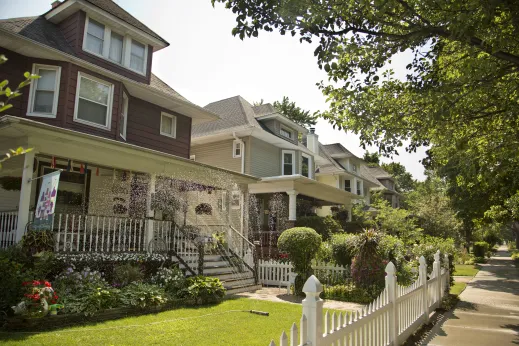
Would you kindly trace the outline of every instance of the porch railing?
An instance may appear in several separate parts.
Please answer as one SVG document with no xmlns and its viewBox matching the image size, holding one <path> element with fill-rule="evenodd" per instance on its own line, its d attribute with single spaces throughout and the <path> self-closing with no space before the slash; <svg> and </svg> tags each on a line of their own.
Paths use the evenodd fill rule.
<svg viewBox="0 0 519 346">
<path fill-rule="evenodd" d="M 16 231 L 18 216 L 18 212 L 13 211 L 11 212 L 0 212 L 0 249 L 7 248 L 15 244 L 16 236 Z"/>
</svg>

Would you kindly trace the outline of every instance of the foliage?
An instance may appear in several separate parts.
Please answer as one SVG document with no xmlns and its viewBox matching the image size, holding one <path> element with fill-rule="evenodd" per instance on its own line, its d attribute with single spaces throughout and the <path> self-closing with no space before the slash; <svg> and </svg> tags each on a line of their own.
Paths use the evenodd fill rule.
<svg viewBox="0 0 519 346">
<path fill-rule="evenodd" d="M 113 286 L 118 287 L 124 287 L 132 283 L 142 281 L 144 277 L 144 274 L 141 269 L 140 266 L 127 263 L 125 264 L 119 264 L 114 266 L 114 278 Z"/>
<path fill-rule="evenodd" d="M 187 279 L 186 289 L 184 293 L 186 297 L 192 299 L 195 304 L 200 305 L 211 303 L 215 303 L 221 301 L 225 295 L 225 289 L 221 282 L 218 278 L 201 276 L 195 276 Z"/>
<path fill-rule="evenodd" d="M 454 241 L 451 238 L 445 239 L 437 237 L 426 236 L 421 239 L 419 244 L 415 245 L 412 250 L 413 255 L 417 261 L 422 255 L 426 260 L 428 273 L 432 272 L 434 260 L 434 255 L 439 249 L 440 253 L 440 262 L 443 267 L 446 267 L 446 265 L 444 257 L 447 253 L 449 261 L 448 265 L 450 272 L 450 284 L 453 284 L 454 261 L 457 253 Z"/>
<path fill-rule="evenodd" d="M 284 231 L 280 236 L 278 240 L 278 248 L 279 250 L 288 254 L 290 260 L 294 267 L 294 272 L 298 274 L 295 284 L 295 290 L 297 294 L 301 294 L 303 285 L 307 278 L 312 275 L 311 261 L 316 255 L 322 243 L 322 237 L 314 230 L 310 228 L 300 227 L 296 227 Z"/>
<path fill-rule="evenodd" d="M 305 216 L 297 218 L 295 225 L 297 227 L 305 227 L 314 229 L 317 233 L 321 235 L 324 241 L 328 240 L 332 234 L 343 231 L 340 225 L 332 216 L 329 215 L 325 217 L 315 216 Z"/>
<path fill-rule="evenodd" d="M 195 207 L 195 211 L 197 215 L 212 215 L 212 207 L 210 204 L 206 203 L 201 203 Z"/>
<path fill-rule="evenodd" d="M 65 307 L 64 309 L 66 313 L 82 313 L 88 316 L 94 315 L 96 312 L 112 308 L 119 306 L 119 290 L 108 286 L 104 287 L 96 287 L 88 285 L 84 287 L 80 290 L 72 293 L 66 296 L 62 294 L 61 299 Z"/>
<path fill-rule="evenodd" d="M 459 242 L 461 237 L 462 224 L 456 215 L 456 211 L 452 208 L 451 201 L 447 193 L 447 186 L 445 182 L 433 174 L 430 174 L 424 182 L 417 182 L 415 190 L 407 194 L 406 202 L 410 211 L 414 217 L 418 219 L 418 223 L 423 230 L 424 235 L 446 238 L 452 238 Z"/>
<path fill-rule="evenodd" d="M 0 250 L 0 273 L 2 273 L 2 278 L 0 281 L 0 305 L 0 311 L 10 311 L 11 306 L 17 304 L 24 293 L 23 282 L 31 280 L 35 277 L 30 265 L 30 261 L 25 252 L 24 252 L 18 247 L 11 247 L 11 248 Z"/>
<path fill-rule="evenodd" d="M 70 266 L 58 275 L 56 277 L 53 281 L 55 288 L 65 296 L 70 295 L 82 290 L 86 287 L 108 287 L 108 284 L 105 280 L 100 272 L 86 268 L 80 271 L 76 271 L 74 267 Z"/>
<path fill-rule="evenodd" d="M 432 6 L 429 1 L 399 0 L 369 2 L 324 0 L 316 2 L 295 0 L 263 2 L 248 0 L 212 0 L 226 5 L 236 15 L 236 26 L 232 32 L 241 38 L 257 36 L 261 30 L 299 35 L 301 41 L 318 43 L 314 52 L 318 65 L 328 73 L 329 83 L 320 82 L 319 86 L 329 101 L 330 109 L 321 114 L 336 127 L 359 134 L 362 146 L 373 145 L 389 156 L 405 143 L 411 152 L 424 145 L 430 146 L 425 163 L 446 179 L 455 208 L 463 221 L 468 241 L 474 219 L 481 218 L 494 208 L 502 209 L 507 221 L 518 222 L 519 180 L 519 156 L 517 150 L 519 104 L 516 99 L 519 81 L 519 42 L 515 39 L 519 30 L 515 20 L 519 15 L 519 8 L 515 2 L 474 0 L 470 1 L 437 0 Z M 409 56 L 406 75 L 397 77 L 389 65 L 395 59 L 400 61 Z M 519 226 L 514 231 L 519 245 Z"/>
<path fill-rule="evenodd" d="M 315 125 L 318 117 L 314 114 L 312 116 L 308 110 L 304 110 L 297 106 L 296 106 L 295 102 L 291 102 L 287 96 L 284 96 L 281 101 L 275 101 L 273 104 L 274 107 L 278 109 L 281 114 L 298 124 L 305 127 Z"/>
<path fill-rule="evenodd" d="M 347 266 L 351 265 L 352 260 L 355 254 L 355 244 L 356 236 L 352 234 L 334 234 L 330 240 L 331 247 L 333 260 L 339 265 L 343 266 Z"/>
<path fill-rule="evenodd" d="M 172 268 L 160 268 L 155 275 L 151 278 L 150 282 L 160 287 L 164 288 L 166 292 L 173 296 L 179 295 L 181 291 L 186 288 L 187 282 L 185 277 L 181 270 L 177 266 Z"/>
<path fill-rule="evenodd" d="M 484 257 L 479 257 L 479 256 L 474 258 L 474 263 L 477 264 L 482 264 L 487 262 L 487 259 Z"/>
<path fill-rule="evenodd" d="M 350 223 L 349 218 L 350 220 L 350 211 L 343 205 L 339 206 L 334 206 L 330 208 L 332 213 L 332 217 L 339 223 L 342 230 L 347 230 L 348 226 Z"/>
<path fill-rule="evenodd" d="M 519 267 L 519 252 L 515 252 L 511 254 L 511 257 L 513 261 L 515 266 L 518 267 Z"/>
<path fill-rule="evenodd" d="M 394 162 L 389 163 L 382 163 L 381 166 L 384 170 L 391 174 L 395 180 L 396 184 L 395 189 L 399 192 L 408 192 L 414 189 L 417 182 L 413 179 L 412 174 L 407 171 L 404 165 L 400 163 Z"/>
<path fill-rule="evenodd" d="M 372 302 L 375 297 L 380 293 L 380 289 L 377 287 L 364 288 L 358 287 L 352 284 L 346 284 L 344 285 L 335 285 L 331 286 L 327 285 L 324 285 L 323 288 L 322 298 L 325 299 L 335 300 L 361 304 L 368 304 Z"/>
<path fill-rule="evenodd" d="M 133 282 L 122 289 L 120 293 L 120 297 L 121 303 L 125 306 L 144 308 L 149 307 L 157 307 L 165 304 L 168 300 L 165 293 L 164 289 L 156 285 L 144 283 L 137 282 Z"/>
<path fill-rule="evenodd" d="M 22 181 L 22 177 L 4 176 L 4 177 L 0 177 L 0 185 L 4 190 L 9 191 L 20 191 L 21 189 Z"/>
<path fill-rule="evenodd" d="M 450 288 L 450 294 L 457 296 L 461 294 L 463 292 L 467 285 L 465 282 L 457 282 L 452 286 Z M 443 305 L 443 301 L 442 304 L 442 305 L 447 311 L 448 309 L 448 307 Z"/>
<path fill-rule="evenodd" d="M 406 247 L 403 241 L 396 237 L 391 235 L 383 234 L 380 239 L 378 246 L 378 252 L 385 260 L 393 262 L 398 268 L 400 263 L 404 261 L 404 257 L 407 253 Z"/>
<path fill-rule="evenodd" d="M 363 202 L 359 203 L 356 203 L 352 208 L 352 222 L 356 222 L 362 226 L 367 228 L 371 228 L 376 226 L 376 222 L 373 214 L 366 210 L 367 205 Z"/>
<path fill-rule="evenodd" d="M 369 229 L 356 236 L 354 244 L 355 250 L 355 256 L 352 262 L 351 269 L 352 278 L 358 287 L 366 288 L 374 285 L 379 286 L 383 286 L 385 264 L 382 259 L 378 248 L 381 238 L 381 234 L 372 229 Z"/>
<path fill-rule="evenodd" d="M 28 230 L 26 234 L 22 237 L 21 244 L 22 248 L 29 253 L 33 254 L 44 251 L 54 251 L 54 239 L 52 231 L 48 231 L 44 230 L 43 231 L 35 230 Z"/>
<path fill-rule="evenodd" d="M 419 239 L 422 233 L 422 229 L 416 226 L 416 221 L 411 217 L 411 213 L 407 210 L 399 208 L 392 208 L 387 201 L 383 200 L 376 204 L 375 207 L 379 210 L 375 218 L 379 229 L 388 234 L 399 237 L 406 245 L 413 244 L 418 239 Z"/>
<path fill-rule="evenodd" d="M 371 167 L 376 167 L 380 165 L 380 157 L 381 155 L 377 152 L 369 153 L 371 152 L 367 151 L 364 153 L 363 160 Z"/>
<path fill-rule="evenodd" d="M 474 256 L 479 257 L 484 257 L 491 245 L 484 241 L 479 241 L 481 242 L 475 242 L 473 245 L 473 252 Z"/>
</svg>

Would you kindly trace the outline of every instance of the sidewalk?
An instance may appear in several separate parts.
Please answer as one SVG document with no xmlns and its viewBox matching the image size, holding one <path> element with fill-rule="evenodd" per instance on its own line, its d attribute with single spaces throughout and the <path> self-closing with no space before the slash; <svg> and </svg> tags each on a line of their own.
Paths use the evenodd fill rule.
<svg viewBox="0 0 519 346">
<path fill-rule="evenodd" d="M 501 246 L 495 257 L 492 257 L 488 264 L 481 265 L 481 269 L 460 296 L 460 301 L 454 310 L 446 314 L 444 319 L 434 326 L 431 333 L 421 345 L 444 346 L 482 346 L 493 345 L 498 346 L 519 344 L 519 269 L 515 268 L 505 246 Z"/>
</svg>

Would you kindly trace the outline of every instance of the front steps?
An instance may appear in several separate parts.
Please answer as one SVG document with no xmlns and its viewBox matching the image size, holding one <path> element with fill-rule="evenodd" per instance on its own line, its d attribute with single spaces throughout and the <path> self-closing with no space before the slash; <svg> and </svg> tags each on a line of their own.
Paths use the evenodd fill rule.
<svg viewBox="0 0 519 346">
<path fill-rule="evenodd" d="M 238 268 L 231 266 L 228 260 L 224 256 L 218 255 L 204 255 L 204 275 L 219 278 L 226 290 L 227 295 L 235 294 L 243 292 L 247 292 L 254 291 L 261 288 L 261 285 L 256 285 L 254 277 L 252 273 L 244 267 L 240 272 Z M 192 268 L 196 268 L 197 264 L 195 263 L 186 261 Z M 179 268 L 183 268 L 182 263 Z"/>
</svg>

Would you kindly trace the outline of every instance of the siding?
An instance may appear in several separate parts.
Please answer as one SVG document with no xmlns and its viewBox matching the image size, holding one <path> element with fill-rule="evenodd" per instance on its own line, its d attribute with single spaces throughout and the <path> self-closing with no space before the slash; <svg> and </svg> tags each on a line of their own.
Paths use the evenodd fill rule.
<svg viewBox="0 0 519 346">
<path fill-rule="evenodd" d="M 241 172 L 241 164 L 242 158 L 233 158 L 233 139 L 218 142 L 199 145 L 191 148 L 191 155 L 196 155 L 195 160 L 202 163 L 238 172 Z M 246 147 L 248 146 L 246 142 Z"/>
<path fill-rule="evenodd" d="M 251 151 L 250 155 L 251 163 L 251 174 L 258 177 L 280 176 L 281 172 L 281 149 L 268 143 L 252 137 L 251 142 Z"/>
</svg>

